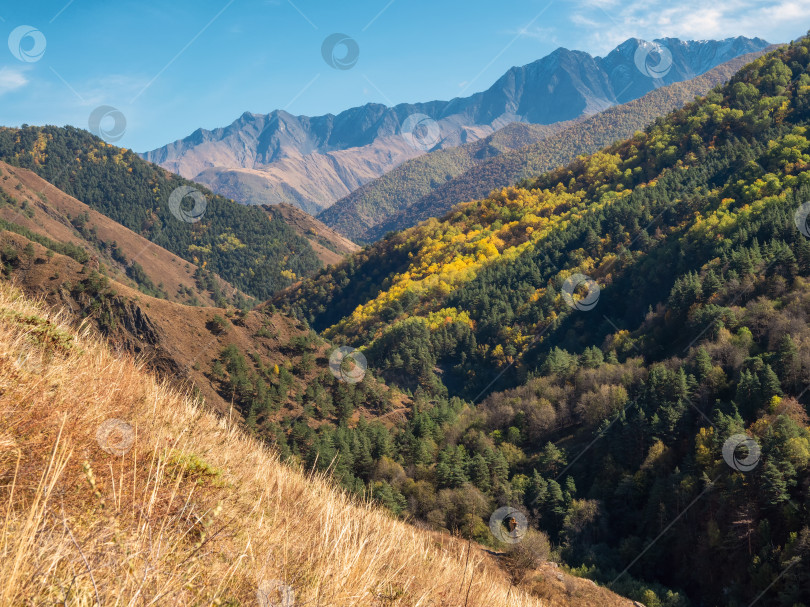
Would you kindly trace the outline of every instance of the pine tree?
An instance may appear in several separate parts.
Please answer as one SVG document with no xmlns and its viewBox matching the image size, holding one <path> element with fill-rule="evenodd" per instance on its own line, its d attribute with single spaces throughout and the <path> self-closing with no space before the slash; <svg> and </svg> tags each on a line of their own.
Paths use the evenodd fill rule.
<svg viewBox="0 0 810 607">
<path fill-rule="evenodd" d="M 759 374 L 760 392 L 762 403 L 768 402 L 773 396 L 781 396 L 782 394 L 779 378 L 773 370 L 767 363 Z"/>
<path fill-rule="evenodd" d="M 800 380 L 801 363 L 797 346 L 791 335 L 787 334 L 782 337 L 779 343 L 777 354 L 777 371 L 784 387 L 790 389 L 796 389 Z"/>
<path fill-rule="evenodd" d="M 566 506 L 566 510 L 568 509 L 575 498 L 576 494 L 576 485 L 573 476 L 567 476 L 565 483 L 565 487 L 564 496 Z"/>
<path fill-rule="evenodd" d="M 503 454 L 500 450 L 494 450 L 488 449 L 485 453 L 485 458 L 491 472 L 492 486 L 496 490 L 507 484 L 509 473 L 509 466 Z"/>
<path fill-rule="evenodd" d="M 548 483 L 538 471 L 534 470 L 527 489 L 524 502 L 527 507 L 533 510 L 537 509 L 545 505 L 548 489 Z"/>
<path fill-rule="evenodd" d="M 704 346 L 701 345 L 696 353 L 695 362 L 695 369 L 698 380 L 702 382 L 708 377 L 712 369 L 712 361 L 710 356 Z"/>
<path fill-rule="evenodd" d="M 708 299 L 722 288 L 722 282 L 716 275 L 713 270 L 710 269 L 707 273 L 703 281 L 702 289 L 706 299 Z"/>
<path fill-rule="evenodd" d="M 482 454 L 478 453 L 470 461 L 470 468 L 469 475 L 471 482 L 483 492 L 487 493 L 491 490 L 490 475 L 490 471 L 485 458 Z"/>
<path fill-rule="evenodd" d="M 451 487 L 459 487 L 469 481 L 466 472 L 468 465 L 466 451 L 463 445 L 458 445 L 452 452 L 450 471 L 451 477 Z"/>
<path fill-rule="evenodd" d="M 735 401 L 740 409 L 744 411 L 748 411 L 757 406 L 761 391 L 759 379 L 754 373 L 744 369 L 741 373 L 736 392 Z"/>
<path fill-rule="evenodd" d="M 447 488 L 457 488 L 461 486 L 469 480 L 466 474 L 466 470 L 468 466 L 466 454 L 464 447 L 460 445 L 456 447 L 448 446 L 440 452 L 436 470 L 437 479 L 440 486 Z"/>
<path fill-rule="evenodd" d="M 547 442 L 539 456 L 539 461 L 542 467 L 543 472 L 549 476 L 555 476 L 563 469 L 566 464 L 566 458 L 564 453 L 551 442 Z"/>
<path fill-rule="evenodd" d="M 445 488 L 452 487 L 452 476 L 449 459 L 443 450 L 439 456 L 439 460 L 436 466 L 436 477 L 439 488 Z"/>
<path fill-rule="evenodd" d="M 776 465 L 771 461 L 765 461 L 762 474 L 762 479 L 764 494 L 768 505 L 775 506 L 790 499 L 788 488 L 788 481 Z"/>
<path fill-rule="evenodd" d="M 368 437 L 364 431 L 358 428 L 353 434 L 355 438 L 353 449 L 354 470 L 358 477 L 367 481 L 371 476 L 375 463 L 371 453 L 371 445 Z"/>
<path fill-rule="evenodd" d="M 582 365 L 588 368 L 597 368 L 604 362 L 604 356 L 602 352 L 599 348 L 593 346 L 585 349 L 582 356 Z"/>
<path fill-rule="evenodd" d="M 553 538 L 557 539 L 562 528 L 567 511 L 564 494 L 561 487 L 558 482 L 551 479 L 548 483 L 548 488 L 545 501 L 543 507 L 543 520 L 546 521 L 547 529 Z"/>
</svg>

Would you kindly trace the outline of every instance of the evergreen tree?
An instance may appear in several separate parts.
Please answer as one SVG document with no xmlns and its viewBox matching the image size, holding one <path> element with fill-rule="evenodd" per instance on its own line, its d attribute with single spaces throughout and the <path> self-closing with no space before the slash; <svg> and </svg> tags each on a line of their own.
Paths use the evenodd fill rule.
<svg viewBox="0 0 810 607">
<path fill-rule="evenodd" d="M 695 369 L 698 380 L 702 382 L 708 378 L 712 368 L 712 361 L 705 347 L 701 345 L 698 349 L 695 359 Z"/>
<path fill-rule="evenodd" d="M 490 471 L 485 458 L 482 454 L 478 453 L 470 461 L 470 466 L 469 477 L 472 483 L 482 491 L 487 493 L 491 490 L 490 475 Z"/>
<path fill-rule="evenodd" d="M 566 458 L 564 452 L 551 442 L 547 442 L 539 456 L 539 463 L 544 474 L 553 477 L 563 470 L 566 464 Z"/>
<path fill-rule="evenodd" d="M 783 386 L 788 389 L 796 389 L 799 383 L 801 374 L 801 364 L 797 345 L 790 335 L 786 334 L 782 338 L 779 343 L 776 360 L 777 370 Z"/>
<path fill-rule="evenodd" d="M 760 373 L 760 396 L 763 404 L 768 402 L 774 396 L 781 396 L 782 394 L 779 378 L 773 370 L 770 365 L 766 364 Z"/>
</svg>

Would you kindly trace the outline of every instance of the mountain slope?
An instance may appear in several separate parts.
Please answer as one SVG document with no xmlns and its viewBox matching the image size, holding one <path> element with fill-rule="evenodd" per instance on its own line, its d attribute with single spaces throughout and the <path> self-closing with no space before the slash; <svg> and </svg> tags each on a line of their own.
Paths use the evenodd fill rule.
<svg viewBox="0 0 810 607">
<path fill-rule="evenodd" d="M 31 297 L 43 300 L 76 324 L 83 323 L 93 327 L 118 351 L 136 355 L 152 370 L 175 385 L 188 387 L 203 399 L 210 410 L 245 420 L 251 427 L 266 426 L 275 431 L 279 422 L 300 417 L 306 400 L 301 397 L 308 390 L 318 389 L 320 398 L 332 398 L 339 390 L 339 382 L 328 372 L 330 347 L 297 322 L 263 305 L 249 311 L 227 308 L 187 306 L 149 296 L 108 276 L 114 274 L 105 264 L 94 265 L 88 260 L 80 261 L 53 250 L 53 241 L 33 242 L 23 234 L 0 230 L 0 275 L 10 278 Z M 344 421 L 383 418 L 391 422 L 405 419 L 407 398 L 381 385 L 369 373 L 366 381 L 351 389 L 357 403 Z M 324 403 L 316 425 L 339 423 L 337 415 L 324 413 L 327 409 Z"/>
<path fill-rule="evenodd" d="M 588 272 L 595 272 L 632 242 L 637 247 L 641 238 L 647 247 L 659 242 L 643 229 L 655 219 L 654 210 L 664 204 L 655 198 L 664 188 L 684 187 L 692 180 L 722 179 L 694 210 L 712 218 L 728 212 L 715 198 L 722 193 L 744 208 L 747 198 L 774 189 L 758 186 L 755 180 L 768 178 L 774 168 L 767 149 L 793 145 L 792 128 L 803 128 L 803 89 L 794 81 L 804 74 L 794 67 L 799 74 L 776 90 L 758 90 L 763 65 L 781 61 L 770 54 L 746 66 L 728 85 L 647 128 L 646 132 L 519 187 L 502 188 L 490 198 L 462 205 L 442 220 L 430 220 L 417 227 L 389 237 L 277 299 L 328 335 L 348 338 L 352 341 L 379 340 L 382 330 L 417 317 L 427 318 L 445 308 L 456 308 L 459 315 L 469 314 L 469 320 L 453 321 L 472 326 L 478 338 L 496 345 L 505 334 L 501 321 L 484 321 L 485 310 L 507 294 L 486 305 L 476 304 L 477 297 L 493 297 L 489 283 L 495 275 L 517 281 L 526 289 L 519 265 L 527 262 L 541 275 L 531 277 L 537 287 L 510 295 L 509 308 L 527 323 L 522 328 L 525 336 L 546 325 L 553 310 L 558 315 L 559 296 L 542 297 L 551 269 L 565 273 L 581 265 Z M 679 204 L 677 211 L 694 224 L 694 213 L 683 201 L 698 196 L 696 186 L 680 195 L 666 194 L 667 204 Z M 736 164 L 739 154 L 762 156 L 759 169 L 746 172 Z M 507 340 L 520 353 L 529 343 L 516 334 Z M 805 177 L 786 176 L 789 189 L 802 187 Z M 638 311 L 641 302 L 623 306 L 622 317 Z M 752 194 L 730 180 L 732 174 L 750 186 Z M 602 224 L 620 220 L 621 224 L 606 234 Z M 727 151 L 743 138 L 747 150 Z M 667 210 L 670 226 L 674 230 L 677 215 Z M 609 244 L 598 246 L 592 240 L 610 237 Z M 554 294 L 558 294 L 563 277 L 554 280 Z M 633 220 L 620 216 L 631 205 Z M 802 163 L 787 165 L 801 174 Z M 708 171 L 718 171 L 719 177 L 709 177 Z M 674 232 L 660 246 L 671 242 Z"/>
<path fill-rule="evenodd" d="M 81 246 L 67 247 L 42 233 L 58 236 L 70 243 L 71 232 L 62 233 L 64 216 L 45 216 L 31 199 L 15 214 L 22 215 L 38 232 L 7 222 L 0 231 L 0 276 L 8 277 L 40 303 L 33 307 L 4 281 L 0 281 L 0 373 L 6 381 L 0 392 L 14 401 L 14 388 L 26 391 L 27 413 L 35 412 L 38 423 L 48 417 L 38 413 L 25 380 L 49 379 L 45 397 L 68 403 L 69 410 L 95 415 L 98 411 L 92 407 L 73 407 L 74 400 L 82 400 L 82 390 L 94 390 L 74 365 L 68 374 L 82 389 L 70 383 L 63 389 L 69 398 L 57 394 L 54 367 L 61 362 L 60 356 L 76 351 L 86 361 L 88 345 L 96 353 L 100 347 L 87 338 L 87 326 L 97 329 L 116 353 L 116 364 L 98 363 L 104 371 L 94 375 L 99 387 L 117 386 L 113 393 L 120 397 L 128 391 L 114 367 L 127 352 L 138 356 L 138 376 L 131 381 L 141 387 L 151 385 L 152 379 L 143 375 L 144 364 L 169 384 L 192 390 L 206 409 L 234 421 L 246 420 L 247 426 L 273 442 L 287 462 L 301 462 L 301 436 L 330 427 L 333 417 L 326 412 L 332 397 L 340 410 L 339 424 L 372 431 L 378 440 L 388 427 L 400 425 L 410 412 L 403 396 L 387 389 L 367 374 L 358 386 L 343 386 L 324 371 L 328 352 L 324 343 L 294 322 L 263 306 L 250 312 L 183 306 L 148 296 L 105 276 L 109 270 L 104 263 L 92 262 Z M 533 565 L 537 576 L 525 591 L 544 598 L 546 605 L 630 605 L 608 591 L 561 573 L 553 563 Z M 188 474 L 190 484 L 210 490 L 226 486 L 221 470 L 211 466 L 207 449 L 204 459 L 186 450 L 186 441 L 181 450 L 169 450 L 167 489 L 179 476 Z M 499 580 L 503 576 L 495 566 L 505 558 L 467 544 L 476 554 L 472 563 L 462 544 L 445 536 L 433 534 L 425 536 L 440 547 L 443 555 L 461 548 L 465 566 L 489 567 Z M 37 579 L 22 583 L 12 572 L 0 588 L 5 601 L 24 594 L 29 600 L 37 591 Z M 6 407 L 0 430 L 0 463 L 4 463 L 12 438 L 6 428 L 25 426 L 25 421 Z M 244 593 L 244 587 L 206 588 L 194 583 L 193 593 L 233 596 Z M 4 167 L 2 175 L 5 183 L 20 174 L 41 187 L 41 179 L 23 169 Z M 114 575 L 101 562 L 91 561 L 103 592 Z M 3 352 L 6 327 L 18 332 L 20 352 Z M 81 204 L 50 187 L 50 200 L 84 211 Z M 34 563 L 38 558 L 24 541 L 15 546 L 17 556 Z M 180 603 L 190 600 L 185 593 L 192 587 L 164 587 L 163 592 L 177 596 Z M 105 235 L 111 221 L 90 211 L 91 221 L 98 221 L 97 236 Z M 398 590 L 389 596 L 388 604 L 410 603 L 410 592 Z M 60 310 L 58 324 L 53 324 L 41 302 Z M 6 517 L 3 537 L 16 532 L 16 519 Z M 81 337 L 61 323 L 83 321 Z M 62 603 L 91 590 L 77 587 L 74 595 L 59 595 Z M 333 465 L 342 468 L 338 457 L 319 466 L 326 474 Z M 193 416 L 195 428 L 211 414 L 197 411 Z M 522 604 L 514 587 L 505 591 L 513 604 Z M 167 429 L 153 412 L 145 412 L 150 422 Z M 292 452 L 287 445 L 287 432 L 296 438 Z M 441 590 L 442 600 L 455 605 L 446 590 Z M 346 396 L 359 404 L 346 411 Z M 130 590 L 118 588 L 114 592 L 117 599 Z M 318 406 L 317 420 L 307 410 Z M 88 505 L 80 502 L 77 506 L 88 514 Z M 49 554 L 59 554 L 59 549 L 51 544 Z M 101 509 L 106 499 L 96 492 Z M 334 595 L 328 604 L 343 604 Z M 60 515 L 64 518 L 65 503 L 62 498 Z M 469 604 L 469 591 L 465 592 L 464 605 Z M 314 389 L 318 401 L 309 402 Z M 146 424 L 140 423 L 137 431 L 144 432 Z M 50 531 L 45 522 L 39 533 Z M 116 237 L 126 230 L 117 226 Z M 374 498 L 385 505 L 384 495 Z M 299 591 L 297 579 L 289 582 Z M 70 554 L 59 556 L 69 563 Z M 358 518 L 356 509 L 347 516 Z M 22 196 L 29 192 L 13 188 Z M 175 403 L 168 403 L 176 416 Z M 402 549 L 402 538 L 394 542 Z M 576 590 L 574 603 L 568 598 Z M 73 510 L 67 509 L 72 524 Z M 136 412 L 126 418 L 133 422 Z M 356 595 L 349 604 L 358 604 Z"/>
<path fill-rule="evenodd" d="M 71 127 L 62 128 L 47 126 L 20 129 L 0 128 L 0 159 L 11 165 L 29 169 L 67 194 L 185 260 L 214 272 L 235 287 L 252 296 L 263 298 L 322 266 L 306 240 L 281 221 L 272 221 L 264 211 L 235 203 L 145 161 L 131 151 L 111 146 L 87 132 Z M 181 194 L 196 191 L 197 200 Z M 172 208 L 175 193 L 177 208 Z"/>
<path fill-rule="evenodd" d="M 432 522 L 445 493 L 520 508 L 533 528 L 546 532 L 571 568 L 643 603 L 677 606 L 695 604 L 749 605 L 756 601 L 786 607 L 810 602 L 810 429 L 808 419 L 810 284 L 810 137 L 810 38 L 804 38 L 752 62 L 722 87 L 659 120 L 630 139 L 483 199 L 460 205 L 447 216 L 384 238 L 341 264 L 277 296 L 276 302 L 337 341 L 363 348 L 371 366 L 391 383 L 431 397 L 461 396 L 481 405 L 455 419 L 436 442 L 431 427 L 413 420 L 399 454 L 413 476 L 432 485 L 410 494 L 409 512 Z M 410 481 L 391 482 L 406 490 Z"/>
<path fill-rule="evenodd" d="M 511 69 L 486 91 L 454 100 L 400 105 L 391 108 L 371 103 L 333 115 L 313 117 L 293 116 L 281 110 L 264 115 L 246 113 L 227 127 L 210 130 L 199 129 L 184 139 L 145 153 L 143 157 L 187 178 L 206 184 L 217 192 L 247 204 L 288 202 L 314 215 L 363 184 L 427 150 L 453 147 L 485 136 L 513 121 L 545 124 L 574 119 L 638 97 L 658 87 L 694 77 L 734 57 L 765 48 L 765 41 L 740 37 L 721 41 L 684 42 L 673 38 L 657 41 L 666 48 L 667 69 L 661 78 L 651 76 L 646 66 L 636 67 L 636 56 L 642 41 L 631 38 L 603 58 L 561 48 L 531 64 Z M 416 128 L 415 143 L 401 133 L 410 130 Z M 647 57 L 642 46 L 642 58 L 654 64 L 654 57 Z"/>
<path fill-rule="evenodd" d="M 440 149 L 407 161 L 381 176 L 365 184 L 318 214 L 318 218 L 341 233 L 360 240 L 368 240 L 367 233 L 376 226 L 385 223 L 424 196 L 488 160 L 512 150 L 516 150 L 551 136 L 568 126 L 571 122 L 562 122 L 551 125 L 535 125 L 516 121 L 483 138 L 455 147 Z"/>
<path fill-rule="evenodd" d="M 403 606 L 429 602 L 451 606 L 630 605 L 608 592 L 568 578 L 579 598 L 571 599 L 557 590 L 558 600 L 530 596 L 526 590 L 512 586 L 494 558 L 476 546 L 417 530 L 332 488 L 322 477 L 309 475 L 279 463 L 278 456 L 225 420 L 199 409 L 198 404 L 156 381 L 130 360 L 112 355 L 103 345 L 74 332 L 4 283 L 0 287 L 0 401 L 4 413 L 0 426 L 0 505 L 3 509 L 0 602 L 9 605 L 33 601 L 72 604 L 140 602 L 180 605 L 310 604 Z"/>
<path fill-rule="evenodd" d="M 0 161 L 0 197 L 4 203 L 0 207 L 0 219 L 5 220 L 4 228 L 24 231 L 74 248 L 74 258 L 81 262 L 89 261 L 94 265 L 103 262 L 116 280 L 140 289 L 145 293 L 176 302 L 212 305 L 217 301 L 244 301 L 245 297 L 218 277 L 206 276 L 203 282 L 199 267 L 154 244 L 64 193 L 28 170 L 12 167 Z M 208 283 L 212 290 L 205 287 L 202 282 Z"/>
<path fill-rule="evenodd" d="M 276 205 L 264 205 L 263 208 L 273 217 L 278 217 L 308 241 L 314 252 L 325 265 L 335 264 L 347 255 L 357 251 L 361 248 L 353 242 L 327 226 L 312 216 L 291 205 L 284 203 L 280 203 Z"/>
<path fill-rule="evenodd" d="M 570 162 L 579 154 L 592 153 L 645 127 L 656 118 L 707 93 L 715 86 L 729 80 L 740 68 L 766 51 L 760 51 L 732 59 L 695 78 L 656 89 L 637 99 L 574 122 L 563 122 L 552 125 L 555 130 L 535 130 L 543 127 L 520 124 L 511 125 L 484 139 L 452 149 L 437 151 L 407 162 L 342 199 L 318 216 L 328 224 L 361 242 L 374 242 L 390 231 L 404 229 L 430 217 L 441 217 L 456 204 L 487 196 L 492 190 L 511 185 L 522 179 Z M 517 127 L 524 128 L 523 145 L 503 145 L 503 134 Z"/>
</svg>

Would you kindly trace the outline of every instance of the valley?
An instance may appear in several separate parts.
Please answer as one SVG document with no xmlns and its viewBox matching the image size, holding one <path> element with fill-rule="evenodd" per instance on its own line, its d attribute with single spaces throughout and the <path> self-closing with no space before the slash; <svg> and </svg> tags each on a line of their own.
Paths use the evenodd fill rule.
<svg viewBox="0 0 810 607">
<path fill-rule="evenodd" d="M 808 494 L 806 405 L 799 402 L 810 382 L 804 357 L 808 245 L 802 205 L 808 198 L 807 90 L 807 39 L 749 63 L 725 85 L 619 143 L 553 171 L 457 207 L 445 217 L 390 235 L 348 260 L 277 296 L 274 303 L 338 343 L 359 347 L 387 382 L 436 396 L 478 403 L 474 412 L 452 420 L 437 449 L 404 450 L 406 464 L 434 468 L 436 490 L 464 493 L 463 503 L 472 503 L 470 483 L 491 503 L 522 503 L 528 516 L 584 571 L 645 603 L 644 595 L 671 606 L 701 597 L 719 603 L 716 569 L 709 564 L 723 558 L 724 601 L 737 590 L 739 603 L 760 591 L 748 585 L 749 557 L 776 569 L 801 560 L 806 530 L 801 522 Z M 763 449 L 763 466 L 746 478 L 724 475 L 723 436 L 751 432 Z M 659 580 L 673 590 L 634 586 L 633 571 L 667 571 Z M 643 569 L 622 558 L 627 542 L 646 547 Z M 415 515 L 435 521 L 430 499 L 407 504 Z M 759 533 L 768 520 L 767 542 L 781 536 L 776 553 Z M 670 520 L 677 528 L 661 539 L 661 520 Z M 427 442 L 414 422 L 410 431 L 417 446 Z M 784 447 L 786 440 L 801 444 L 795 460 Z M 676 517 L 693 499 L 698 505 L 683 519 Z M 743 536 L 751 551 L 724 549 L 738 544 Z M 745 536 L 736 520 L 751 520 Z"/>
<path fill-rule="evenodd" d="M 167 26 L 186 46 L 161 43 L 122 55 L 106 40 L 111 30 L 124 47 L 136 28 L 105 29 L 122 7 L 71 6 L 8 35 L 13 67 L 0 64 L 0 95 L 18 117 L 24 95 L 33 118 L 46 108 L 48 120 L 0 124 L 0 479 L 0 604 L 389 607 L 804 607 L 810 603 L 810 33 L 783 44 L 786 7 L 733 6 L 750 27 L 727 20 L 728 7 L 714 7 L 721 39 L 687 40 L 706 12 L 619 5 L 551 5 L 521 29 L 497 31 L 495 16 L 516 7 L 489 9 L 486 34 L 473 2 L 446 30 L 407 46 L 415 16 L 428 33 L 449 10 L 436 4 L 429 18 L 405 4 L 330 7 L 276 3 L 225 8 L 207 17 L 181 2 L 171 9 L 145 5 L 151 33 Z M 172 139 L 189 124 L 218 124 L 259 100 L 268 108 L 138 154 L 127 146 L 143 137 Z M 64 40 L 76 30 L 97 55 L 95 68 Z M 85 124 L 60 118 L 106 98 Z M 351 15 L 360 23 L 352 35 L 323 30 Z M 610 31 L 584 36 L 599 11 L 611 19 Z M 378 82 L 400 100 L 445 97 L 448 101 L 391 103 Z M 70 88 L 74 98 L 42 93 L 55 83 Z M 75 24 L 91 15 L 99 27 L 93 36 Z M 446 72 L 461 81 L 439 90 Z M 475 83 L 501 73 L 485 91 Z"/>
</svg>

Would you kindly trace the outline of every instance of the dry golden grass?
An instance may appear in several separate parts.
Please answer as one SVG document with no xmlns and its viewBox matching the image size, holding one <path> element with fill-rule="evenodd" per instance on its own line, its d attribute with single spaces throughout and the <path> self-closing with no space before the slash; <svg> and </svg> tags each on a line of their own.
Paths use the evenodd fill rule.
<svg viewBox="0 0 810 607">
<path fill-rule="evenodd" d="M 474 546 L 470 555 L 464 543 L 420 531 L 333 489 L 323 478 L 312 478 L 279 462 L 274 453 L 234 425 L 207 412 L 190 399 L 157 382 L 134 360 L 116 357 L 103 345 L 62 325 L 59 319 L 2 281 L 0 293 L 0 605 L 288 605 L 273 588 L 279 581 L 293 588 L 295 605 L 521 606 L 540 605 L 541 601 L 512 588 L 493 560 Z M 96 438 L 98 428 L 108 419 L 123 419 L 134 431 L 133 447 L 121 456 L 103 451 Z M 256 597 L 258 588 L 273 590 L 263 602 Z"/>
</svg>

